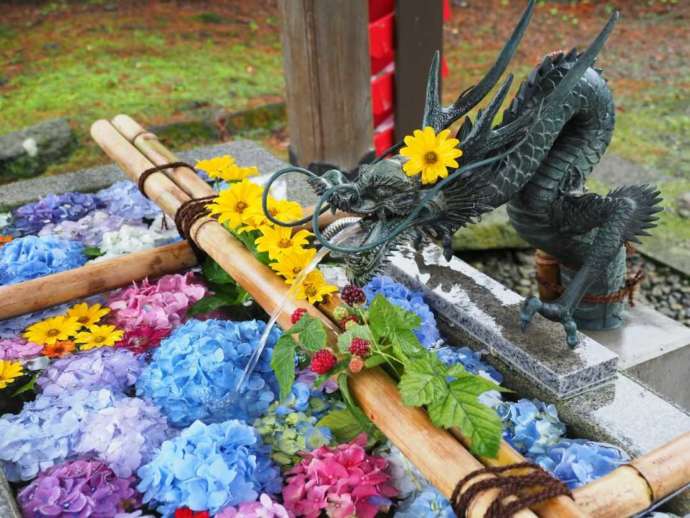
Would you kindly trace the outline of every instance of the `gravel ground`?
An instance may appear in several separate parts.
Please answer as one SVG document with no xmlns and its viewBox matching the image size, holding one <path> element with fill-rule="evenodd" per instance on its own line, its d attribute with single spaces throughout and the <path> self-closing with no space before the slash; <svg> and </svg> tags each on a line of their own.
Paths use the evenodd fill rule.
<svg viewBox="0 0 690 518">
<path fill-rule="evenodd" d="M 649 259 L 634 255 L 631 259 L 631 267 L 634 272 L 641 264 L 646 276 L 640 286 L 636 300 L 650 305 L 663 314 L 677 320 L 685 325 L 690 327 L 690 278 L 664 265 L 656 263 Z M 532 250 L 501 250 L 460 254 L 461 258 L 476 268 L 509 287 L 524 296 L 537 292 Z"/>
</svg>

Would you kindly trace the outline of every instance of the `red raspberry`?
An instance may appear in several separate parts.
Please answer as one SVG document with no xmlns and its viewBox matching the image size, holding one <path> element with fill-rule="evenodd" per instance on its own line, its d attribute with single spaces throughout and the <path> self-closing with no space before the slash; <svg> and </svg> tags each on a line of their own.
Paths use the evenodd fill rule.
<svg viewBox="0 0 690 518">
<path fill-rule="evenodd" d="M 359 324 L 359 322 L 356 316 L 354 315 L 350 315 L 340 320 L 339 324 L 341 328 L 346 329 L 348 328 L 348 324 L 349 322 L 353 322 L 355 324 Z"/>
<path fill-rule="evenodd" d="M 298 308 L 292 313 L 291 318 L 291 322 L 293 325 L 297 323 L 307 312 L 308 311 L 304 308 Z"/>
<path fill-rule="evenodd" d="M 353 356 L 350 360 L 348 367 L 351 372 L 356 374 L 357 373 L 361 371 L 364 367 L 364 360 L 359 356 Z"/>
<path fill-rule="evenodd" d="M 352 284 L 350 284 L 341 289 L 341 299 L 346 303 L 352 306 L 366 303 L 366 296 L 363 290 L 359 287 Z"/>
<path fill-rule="evenodd" d="M 368 355 L 370 351 L 370 343 L 368 340 L 357 337 L 353 338 L 349 347 L 350 353 L 354 355 L 364 357 Z"/>
<path fill-rule="evenodd" d="M 311 360 L 310 368 L 314 372 L 321 375 L 326 374 L 331 371 L 336 364 L 337 358 L 330 349 L 321 349 L 314 354 Z"/>
</svg>

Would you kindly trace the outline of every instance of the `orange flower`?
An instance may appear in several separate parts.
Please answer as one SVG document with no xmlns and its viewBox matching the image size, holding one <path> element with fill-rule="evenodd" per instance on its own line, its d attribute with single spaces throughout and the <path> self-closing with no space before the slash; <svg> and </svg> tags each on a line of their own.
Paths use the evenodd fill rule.
<svg viewBox="0 0 690 518">
<path fill-rule="evenodd" d="M 64 340 L 62 341 L 58 341 L 53 344 L 46 344 L 43 349 L 42 354 L 47 357 L 52 358 L 60 358 L 67 355 L 71 353 L 75 350 L 76 346 L 74 341 L 68 340 Z"/>
<path fill-rule="evenodd" d="M 0 247 L 12 241 L 13 239 L 13 237 L 9 235 L 1 235 L 0 233 Z"/>
</svg>

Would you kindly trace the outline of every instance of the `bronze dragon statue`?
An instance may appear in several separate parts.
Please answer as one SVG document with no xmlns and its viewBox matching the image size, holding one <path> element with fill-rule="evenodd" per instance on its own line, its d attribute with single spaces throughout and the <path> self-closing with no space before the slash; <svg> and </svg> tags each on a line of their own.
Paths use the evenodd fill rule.
<svg viewBox="0 0 690 518">
<path fill-rule="evenodd" d="M 291 172 L 305 173 L 320 199 L 312 218 L 314 231 L 322 245 L 344 256 L 350 280 L 361 285 L 381 270 L 391 252 L 407 240 L 433 239 L 441 242 L 448 260 L 453 254 L 451 243 L 455 231 L 505 203 L 511 222 L 519 234 L 532 245 L 557 258 L 572 273 L 562 294 L 552 302 L 528 297 L 521 310 L 522 326 L 525 330 L 536 312 L 564 326 L 569 347 L 577 345 L 577 328 L 610 328 L 621 324 L 621 304 L 584 304 L 585 294 L 609 294 L 621 289 L 625 282 L 625 242 L 636 242 L 654 223 L 661 199 L 655 187 L 645 185 L 620 187 L 603 196 L 585 191 L 585 180 L 608 147 L 614 128 L 614 106 L 611 91 L 594 62 L 618 19 L 616 12 L 585 52 L 549 53 L 523 83 L 496 126 L 493 121 L 511 87 L 512 76 L 508 77 L 484 110 L 479 110 L 474 122 L 467 114 L 487 96 L 506 69 L 529 22 L 535 4 L 531 1 L 491 69 L 478 84 L 460 94 L 456 101 L 446 108 L 441 104 L 438 85 L 439 56 L 437 51 L 430 68 L 422 126 L 440 132 L 465 116 L 456 134 L 462 154 L 458 168 L 432 186 L 423 185 L 418 177 L 409 177 L 402 171 L 406 158 L 397 153 L 404 143 L 396 144 L 373 162 L 359 166 L 352 181 L 343 172 L 333 169 L 319 177 L 304 169 L 293 167 L 277 172 L 273 179 Z M 317 216 L 328 209 L 339 209 L 362 217 L 359 224 L 365 236 L 357 246 L 342 246 L 330 241 L 318 230 Z M 275 224 L 294 225 L 306 222 L 280 222 L 267 215 Z"/>
</svg>

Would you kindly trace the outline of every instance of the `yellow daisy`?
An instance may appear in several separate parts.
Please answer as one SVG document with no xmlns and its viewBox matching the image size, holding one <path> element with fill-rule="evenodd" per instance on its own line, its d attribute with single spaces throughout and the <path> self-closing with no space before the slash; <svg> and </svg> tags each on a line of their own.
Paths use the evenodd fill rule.
<svg viewBox="0 0 690 518">
<path fill-rule="evenodd" d="M 0 389 L 3 389 L 14 382 L 15 380 L 23 374 L 23 368 L 21 363 L 17 361 L 10 361 L 0 360 Z"/>
<path fill-rule="evenodd" d="M 212 214 L 218 215 L 218 219 L 220 223 L 225 224 L 232 230 L 236 229 L 241 225 L 247 222 L 247 216 L 246 211 L 250 205 L 254 204 L 261 197 L 262 191 L 261 187 L 245 179 L 240 182 L 234 183 L 228 188 L 220 192 L 217 198 L 212 203 L 207 206 Z"/>
<path fill-rule="evenodd" d="M 224 180 L 228 182 L 235 182 L 240 181 L 248 177 L 258 175 L 258 169 L 254 166 L 246 167 L 242 167 L 236 164 L 234 158 L 229 155 L 222 156 L 197 162 L 195 167 L 204 171 L 212 178 Z"/>
<path fill-rule="evenodd" d="M 32 325 L 27 328 L 24 333 L 24 337 L 29 341 L 41 345 L 52 345 L 59 341 L 66 340 L 71 337 L 76 335 L 79 330 L 82 326 L 76 319 L 63 316 L 58 316 L 43 320 Z"/>
<path fill-rule="evenodd" d="M 301 284 L 297 287 L 296 294 L 296 298 L 299 300 L 308 300 L 308 302 L 312 304 L 323 301 L 330 293 L 333 293 L 338 291 L 337 287 L 327 283 L 321 271 L 317 269 L 310 272 Z"/>
<path fill-rule="evenodd" d="M 277 200 L 269 196 L 268 201 L 268 210 L 273 217 L 278 220 L 284 222 L 289 222 L 297 220 L 303 217 L 303 210 L 300 204 L 294 201 L 282 200 Z M 264 226 L 272 226 L 273 224 L 266 217 L 263 210 L 261 199 L 257 202 L 249 206 L 246 211 L 246 225 L 238 230 L 241 232 L 257 230 Z"/>
<path fill-rule="evenodd" d="M 308 242 L 308 238 L 313 234 L 305 230 L 300 230 L 292 235 L 292 228 L 264 226 L 260 230 L 263 234 L 256 239 L 255 243 L 259 252 L 268 252 L 269 257 L 274 260 L 278 260 L 286 253 L 291 250 L 301 248 Z"/>
<path fill-rule="evenodd" d="M 91 306 L 85 303 L 80 303 L 70 308 L 67 313 L 67 317 L 76 319 L 75 320 L 84 327 L 89 327 L 98 323 L 102 317 L 109 313 L 110 309 L 106 307 L 102 307 L 101 304 L 95 304 Z"/>
<path fill-rule="evenodd" d="M 281 256 L 277 262 L 271 263 L 272 269 L 285 278 L 288 285 L 292 284 L 297 275 L 309 264 L 316 254 L 316 249 L 312 248 L 293 248 Z"/>
<path fill-rule="evenodd" d="M 448 177 L 448 167 L 456 168 L 460 166 L 455 159 L 463 155 L 462 150 L 458 148 L 459 140 L 454 138 L 449 138 L 450 130 L 446 129 L 435 135 L 433 128 L 427 126 L 422 130 L 415 130 L 412 136 L 408 135 L 404 139 L 405 146 L 400 151 L 401 155 L 410 159 L 403 164 L 403 171 L 409 176 L 421 175 L 422 184 L 433 184 L 440 178 Z"/>
<path fill-rule="evenodd" d="M 77 334 L 75 341 L 80 344 L 80 350 L 88 350 L 100 347 L 108 346 L 112 346 L 123 338 L 124 331 L 117 329 L 112 325 L 94 325 L 87 331 Z"/>
</svg>

